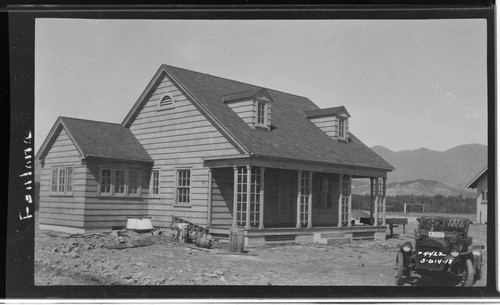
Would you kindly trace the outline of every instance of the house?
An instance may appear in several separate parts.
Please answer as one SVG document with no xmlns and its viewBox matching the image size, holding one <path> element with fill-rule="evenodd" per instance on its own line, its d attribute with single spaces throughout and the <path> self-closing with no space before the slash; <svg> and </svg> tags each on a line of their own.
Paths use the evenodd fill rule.
<svg viewBox="0 0 500 305">
<path fill-rule="evenodd" d="M 213 236 L 227 236 L 231 227 L 245 229 L 246 242 L 253 245 L 284 240 L 306 240 L 324 242 L 328 239 L 385 238 L 385 201 L 387 173 L 395 169 L 364 144 L 349 131 L 350 115 L 344 106 L 322 109 L 305 97 L 162 64 L 121 124 L 116 124 L 63 117 L 58 118 L 36 156 L 36 160 L 42 163 L 40 193 L 40 227 L 70 232 L 83 232 L 124 227 L 128 217 L 151 217 L 154 226 L 169 226 L 173 215 L 209 229 Z M 371 183 L 373 226 L 353 226 L 351 222 L 351 178 L 369 178 Z"/>
<path fill-rule="evenodd" d="M 477 210 L 476 208 L 477 214 L 477 223 L 480 224 L 487 223 L 487 205 L 488 201 L 487 197 L 488 191 L 488 186 L 487 165 L 483 170 L 466 185 L 465 188 L 477 189 Z"/>
</svg>

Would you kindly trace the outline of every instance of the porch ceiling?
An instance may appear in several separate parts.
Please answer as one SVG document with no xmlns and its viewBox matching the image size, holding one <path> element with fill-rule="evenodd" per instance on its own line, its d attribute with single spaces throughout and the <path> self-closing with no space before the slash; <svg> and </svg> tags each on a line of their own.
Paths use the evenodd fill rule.
<svg viewBox="0 0 500 305">
<path fill-rule="evenodd" d="M 238 166 L 248 166 L 246 165 L 261 167 L 282 169 L 310 171 L 316 172 L 351 175 L 354 178 L 386 178 L 388 170 L 387 169 L 363 167 L 353 165 L 325 163 L 301 160 L 296 160 L 281 158 L 258 156 L 240 156 L 220 157 L 203 158 L 204 166 L 212 168 L 220 168 Z"/>
</svg>

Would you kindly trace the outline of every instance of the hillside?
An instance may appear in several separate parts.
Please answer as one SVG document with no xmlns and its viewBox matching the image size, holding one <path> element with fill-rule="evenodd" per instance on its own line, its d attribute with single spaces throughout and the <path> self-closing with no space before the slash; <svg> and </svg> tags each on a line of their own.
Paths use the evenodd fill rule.
<svg viewBox="0 0 500 305">
<path fill-rule="evenodd" d="M 468 144 L 455 147 L 445 151 L 437 151 L 424 148 L 413 150 L 406 150 L 395 152 L 383 146 L 376 146 L 371 148 L 379 155 L 396 168 L 396 170 L 388 174 L 388 183 L 406 181 L 429 180 L 445 184 L 444 188 L 453 187 L 462 189 L 470 180 L 486 166 L 487 162 L 487 146 L 479 144 Z"/>
<path fill-rule="evenodd" d="M 436 181 L 428 180 L 412 180 L 414 181 L 396 182 L 388 183 L 387 188 L 387 196 L 408 195 L 415 195 L 432 196 L 436 195 L 451 196 L 461 196 L 475 199 L 476 195 L 475 191 L 468 191 L 462 188 L 448 185 Z M 352 189 L 352 194 L 367 195 L 370 193 L 370 186 L 368 182 L 360 180 L 356 181 L 353 180 Z"/>
</svg>

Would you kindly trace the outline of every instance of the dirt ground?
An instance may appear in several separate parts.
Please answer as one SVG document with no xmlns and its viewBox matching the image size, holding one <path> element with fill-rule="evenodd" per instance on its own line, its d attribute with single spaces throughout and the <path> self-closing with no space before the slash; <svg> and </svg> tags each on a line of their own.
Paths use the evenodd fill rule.
<svg viewBox="0 0 500 305">
<path fill-rule="evenodd" d="M 192 244 L 180 244 L 173 242 L 171 236 L 164 234 L 156 235 L 127 232 L 143 246 L 121 249 L 109 249 L 104 246 L 110 243 L 110 232 L 99 235 L 72 237 L 52 231 L 36 229 L 35 238 L 35 285 L 228 285 L 280 285 L 349 286 L 353 285 L 394 286 L 395 272 L 394 268 L 398 245 L 407 240 L 413 241 L 413 233 L 417 224 L 416 215 L 406 215 L 410 219 L 404 235 L 402 226 L 395 229 L 396 236 L 383 241 L 354 241 L 349 244 L 329 246 L 317 244 L 279 244 L 247 249 L 248 253 L 241 255 L 228 254 L 227 245 L 220 244 L 209 250 L 203 250 Z M 468 232 L 474 239 L 474 243 L 486 245 L 486 225 L 478 225 L 472 224 Z M 415 277 L 405 285 L 442 285 L 443 283 L 424 282 Z M 483 277 L 473 286 L 486 286 L 486 250 L 484 254 Z M 400 217 L 403 215 L 388 215 L 388 217 Z"/>
</svg>

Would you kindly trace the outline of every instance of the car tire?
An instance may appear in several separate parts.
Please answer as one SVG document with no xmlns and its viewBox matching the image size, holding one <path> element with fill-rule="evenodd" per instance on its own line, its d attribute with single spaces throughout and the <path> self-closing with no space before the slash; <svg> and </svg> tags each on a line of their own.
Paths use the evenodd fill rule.
<svg viewBox="0 0 500 305">
<path fill-rule="evenodd" d="M 463 276 L 462 283 L 464 287 L 470 287 L 472 286 L 474 282 L 475 272 L 471 259 L 467 259 L 465 262 L 465 273 Z"/>
<path fill-rule="evenodd" d="M 400 286 L 404 284 L 404 280 L 403 276 L 404 270 L 404 265 L 403 254 L 402 252 L 398 252 L 396 260 L 396 276 L 395 274 L 396 279 L 395 281 L 396 285 Z"/>
</svg>

